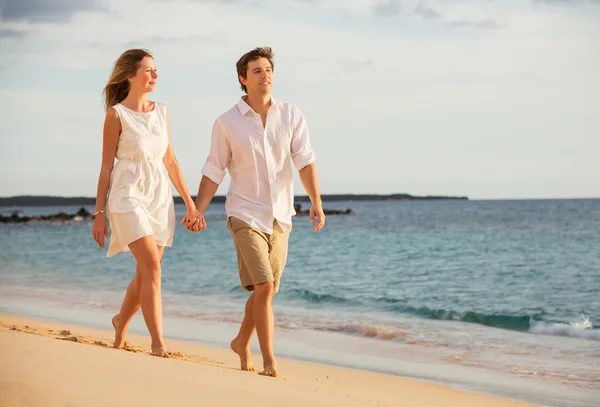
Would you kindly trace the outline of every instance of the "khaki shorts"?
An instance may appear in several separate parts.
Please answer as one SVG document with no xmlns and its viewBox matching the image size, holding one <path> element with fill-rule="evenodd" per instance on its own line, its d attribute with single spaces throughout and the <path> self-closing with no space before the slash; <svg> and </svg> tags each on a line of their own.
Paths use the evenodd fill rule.
<svg viewBox="0 0 600 407">
<path fill-rule="evenodd" d="M 291 228 L 284 232 L 278 222 L 274 221 L 273 233 L 267 234 L 250 226 L 245 222 L 234 217 L 229 217 L 227 223 L 233 239 L 237 254 L 239 275 L 242 288 L 247 291 L 252 291 L 254 285 L 266 282 L 274 282 L 274 293 L 279 292 L 280 279 L 286 263 L 288 248 L 288 240 Z"/>
</svg>

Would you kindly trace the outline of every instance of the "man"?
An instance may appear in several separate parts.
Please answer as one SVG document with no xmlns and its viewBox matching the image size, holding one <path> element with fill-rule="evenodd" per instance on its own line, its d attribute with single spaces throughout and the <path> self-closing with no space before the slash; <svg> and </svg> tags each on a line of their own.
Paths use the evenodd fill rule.
<svg viewBox="0 0 600 407">
<path fill-rule="evenodd" d="M 241 89 L 246 93 L 234 107 L 220 116 L 214 123 L 209 156 L 202 170 L 203 175 L 195 205 L 203 216 L 224 177 L 226 168 L 230 173 L 231 181 L 226 201 L 228 224 L 237 254 L 240 281 L 243 288 L 252 292 L 245 306 L 245 315 L 238 334 L 231 342 L 231 349 L 240 356 L 241 370 L 254 371 L 250 351 L 250 339 L 256 328 L 263 360 L 263 369 L 259 374 L 276 377 L 278 373 L 273 348 L 274 319 L 272 308 L 272 296 L 278 292 L 282 273 L 287 259 L 288 239 L 292 226 L 291 218 L 294 214 L 293 197 L 292 162 L 298 171 L 303 185 L 311 200 L 310 219 L 311 223 L 318 219 L 312 231 L 320 230 L 325 223 L 314 160 L 315 155 L 311 146 L 306 122 L 300 111 L 294 106 L 274 99 L 270 94 L 273 82 L 274 56 L 270 48 L 257 48 L 242 56 L 236 64 Z"/>
</svg>

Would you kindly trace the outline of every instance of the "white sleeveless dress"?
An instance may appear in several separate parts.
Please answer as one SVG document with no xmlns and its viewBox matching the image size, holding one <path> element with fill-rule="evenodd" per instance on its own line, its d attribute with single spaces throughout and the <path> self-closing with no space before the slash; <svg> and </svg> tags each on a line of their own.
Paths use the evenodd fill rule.
<svg viewBox="0 0 600 407">
<path fill-rule="evenodd" d="M 136 112 L 118 104 L 112 107 L 118 112 L 122 128 L 118 143 L 116 155 L 118 160 L 113 169 L 107 203 L 107 212 L 110 224 L 110 244 L 106 257 L 112 257 L 121 252 L 131 251 L 127 245 L 145 236 L 153 235 L 157 245 L 171 247 L 174 234 L 175 222 L 174 204 L 169 176 L 163 161 L 168 145 L 167 121 L 166 117 L 167 109 L 165 105 L 156 103 L 153 111 L 144 113 Z"/>
</svg>

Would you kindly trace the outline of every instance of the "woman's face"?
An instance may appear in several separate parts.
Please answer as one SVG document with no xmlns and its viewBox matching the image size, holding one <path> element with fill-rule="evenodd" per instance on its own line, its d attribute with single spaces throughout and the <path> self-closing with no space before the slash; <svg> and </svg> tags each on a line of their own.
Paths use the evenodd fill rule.
<svg viewBox="0 0 600 407">
<path fill-rule="evenodd" d="M 158 77 L 157 70 L 156 66 L 154 64 L 154 60 L 151 56 L 147 56 L 141 61 L 140 66 L 137 71 L 135 76 L 129 78 L 131 89 L 132 90 L 144 92 L 150 92 L 154 91 Z"/>
</svg>

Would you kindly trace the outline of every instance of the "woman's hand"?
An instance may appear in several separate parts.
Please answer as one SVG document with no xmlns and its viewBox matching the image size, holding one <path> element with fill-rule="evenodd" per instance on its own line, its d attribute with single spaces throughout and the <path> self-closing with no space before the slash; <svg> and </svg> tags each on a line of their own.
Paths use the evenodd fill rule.
<svg viewBox="0 0 600 407">
<path fill-rule="evenodd" d="M 103 212 L 99 213 L 94 217 L 92 225 L 92 235 L 94 239 L 99 246 L 99 247 L 104 248 L 105 246 L 105 237 L 108 238 L 108 231 L 106 217 Z"/>
<path fill-rule="evenodd" d="M 204 230 L 206 227 L 206 223 L 203 215 L 199 212 L 195 206 L 193 207 L 188 207 L 186 211 L 186 215 L 182 219 L 180 223 L 184 225 L 187 230 L 194 232 L 198 232 Z"/>
</svg>

